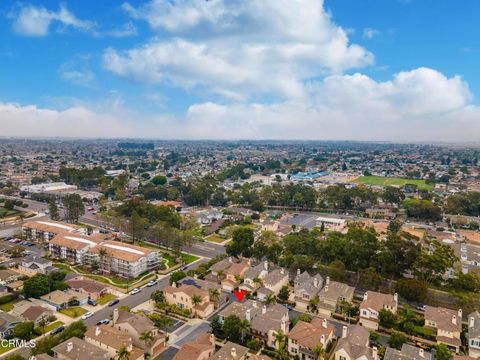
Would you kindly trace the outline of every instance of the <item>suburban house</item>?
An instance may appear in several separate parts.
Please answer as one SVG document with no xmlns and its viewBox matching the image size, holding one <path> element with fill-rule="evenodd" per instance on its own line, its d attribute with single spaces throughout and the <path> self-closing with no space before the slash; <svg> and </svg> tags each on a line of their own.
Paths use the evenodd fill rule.
<svg viewBox="0 0 480 360">
<path fill-rule="evenodd" d="M 343 326 L 342 332 L 342 336 L 338 341 L 334 353 L 334 360 L 378 360 L 377 348 L 369 348 L 369 343 L 370 331 L 365 327 L 358 325 L 354 325 L 352 326 Z"/>
<path fill-rule="evenodd" d="M 468 315 L 468 330 L 467 334 L 469 353 L 470 356 L 476 358 L 480 357 L 480 312 L 476 311 Z"/>
<path fill-rule="evenodd" d="M 0 297 L 2 297 L 8 294 L 8 288 L 4 285 L 0 284 Z"/>
<path fill-rule="evenodd" d="M 328 344 L 333 340 L 335 332 L 335 326 L 331 324 L 325 319 L 314 317 L 310 323 L 299 320 L 288 335 L 288 351 L 291 356 L 298 356 L 300 359 L 311 360 L 315 359 L 313 350 L 318 346 L 326 350 Z"/>
<path fill-rule="evenodd" d="M 211 266 L 210 270 L 213 275 L 218 276 L 222 275 L 227 269 L 235 263 L 233 258 L 232 257 L 228 257 L 216 263 Z"/>
<path fill-rule="evenodd" d="M 129 360 L 144 360 L 144 350 L 133 345 L 133 338 L 129 335 L 113 327 L 105 325 L 101 325 L 99 326 L 94 326 L 89 328 L 85 334 L 85 341 L 102 349 L 107 351 L 111 360 L 117 357 L 117 353 L 120 348 L 125 347 L 129 353 Z"/>
<path fill-rule="evenodd" d="M 421 348 L 405 343 L 402 346 L 401 351 L 390 347 L 387 347 L 383 360 L 432 360 L 432 354 L 429 352 Z"/>
<path fill-rule="evenodd" d="M 353 299 L 355 288 L 346 284 L 329 280 L 331 279 L 327 276 L 325 281 L 325 285 L 318 294 L 319 302 L 318 307 L 318 311 L 322 314 L 327 316 L 331 316 L 331 314 L 336 312 L 341 302 L 344 301 L 351 303 Z"/>
<path fill-rule="evenodd" d="M 245 273 L 244 277 L 244 281 L 239 287 L 239 289 L 248 291 L 253 292 L 260 287 L 263 282 L 263 279 L 267 276 L 269 268 L 268 261 L 264 261 L 252 267 Z"/>
<path fill-rule="evenodd" d="M 0 284 L 2 285 L 6 285 L 13 282 L 17 281 L 20 276 L 21 278 L 21 274 L 19 272 L 9 269 L 0 269 Z"/>
<path fill-rule="evenodd" d="M 91 299 L 95 300 L 104 294 L 108 293 L 108 286 L 99 282 L 94 281 L 87 278 L 79 277 L 78 277 L 64 281 L 70 286 L 70 289 L 74 290 L 81 293 L 85 294 Z"/>
<path fill-rule="evenodd" d="M 290 320 L 289 322 L 288 309 L 281 305 L 277 304 L 268 307 L 264 304 L 260 312 L 255 312 L 253 316 L 251 311 L 247 310 L 246 315 L 246 319 L 251 323 L 251 335 L 259 339 L 264 344 L 270 347 L 274 348 L 278 347 L 278 343 L 275 340 L 275 334 L 282 332 L 284 334 L 288 334 Z"/>
<path fill-rule="evenodd" d="M 282 268 L 278 268 L 280 269 L 275 269 L 267 274 L 263 280 L 263 286 L 257 290 L 257 296 L 261 301 L 265 300 L 268 295 L 277 296 L 283 286 L 288 286 L 289 279 L 288 274 L 289 273 Z"/>
<path fill-rule="evenodd" d="M 242 320 L 251 319 L 258 315 L 262 310 L 258 305 L 256 300 L 248 300 L 241 303 L 239 302 L 232 302 L 225 308 L 218 313 L 219 321 L 223 324 L 225 318 L 231 315 L 236 315 Z"/>
<path fill-rule="evenodd" d="M 442 343 L 446 345 L 451 349 L 458 353 L 460 349 L 461 343 L 460 335 L 462 330 L 462 309 L 454 310 L 438 307 L 426 306 L 424 315 L 425 319 L 425 327 L 436 329 L 437 333 L 436 336 L 436 340 L 438 344 Z"/>
<path fill-rule="evenodd" d="M 295 300 L 297 303 L 297 305 L 300 309 L 307 310 L 309 303 L 319 292 L 323 286 L 323 277 L 319 274 L 312 276 L 306 271 L 301 273 L 299 268 L 297 271 L 297 276 L 295 277 L 294 284 Z"/>
<path fill-rule="evenodd" d="M 215 338 L 213 334 L 203 333 L 193 340 L 184 344 L 181 348 L 175 355 L 172 360 L 207 360 L 214 354 L 215 350 Z"/>
<path fill-rule="evenodd" d="M 23 319 L 17 316 L 12 315 L 2 311 L 0 311 L 0 333 L 4 336 L 10 333 L 16 325 L 22 323 Z"/>
<path fill-rule="evenodd" d="M 133 345 L 140 348 L 152 358 L 155 358 L 163 349 L 165 345 L 165 336 L 160 333 L 158 329 L 150 319 L 144 315 L 140 314 L 136 314 L 114 308 L 113 317 L 113 327 L 122 332 L 131 336 L 133 340 Z M 153 338 L 151 342 L 147 343 L 140 338 L 145 333 L 150 333 Z"/>
<path fill-rule="evenodd" d="M 52 266 L 52 261 L 44 258 L 32 255 L 22 259 L 21 263 L 19 265 L 17 270 L 23 274 L 29 276 L 33 276 L 37 274 L 42 274 L 47 275 L 52 272 L 58 270 L 58 269 Z"/>
<path fill-rule="evenodd" d="M 390 311 L 394 314 L 396 314 L 398 305 L 398 294 L 393 294 L 395 295 L 381 293 L 372 291 L 365 292 L 363 300 L 360 305 L 360 319 L 359 324 L 373 330 L 377 330 L 379 323 L 379 314 L 380 310 L 384 309 Z"/>
<path fill-rule="evenodd" d="M 43 321 L 48 322 L 48 318 L 53 315 L 53 311 L 46 307 L 37 305 L 29 301 L 26 300 L 16 303 L 11 311 L 11 315 L 17 316 L 21 318 L 25 321 L 29 321 L 34 322 L 35 326 L 37 326 Z"/>
<path fill-rule="evenodd" d="M 240 284 L 241 280 L 250 267 L 249 261 L 240 261 L 242 262 L 232 264 L 226 271 L 225 269 L 225 274 L 226 278 L 221 281 L 222 289 L 226 291 L 233 291 Z"/>
<path fill-rule="evenodd" d="M 62 360 L 106 360 L 110 359 L 109 355 L 107 351 L 76 337 L 71 337 L 73 338 L 68 339 L 56 346 L 52 348 L 53 356 L 54 358 Z"/>
<path fill-rule="evenodd" d="M 210 357 L 210 360 L 243 360 L 247 359 L 248 348 L 235 343 L 227 342 L 222 348 Z"/>
<path fill-rule="evenodd" d="M 163 290 L 165 298 L 168 303 L 177 305 L 179 308 L 188 310 L 193 314 L 202 318 L 208 317 L 214 310 L 214 303 L 210 301 L 209 291 L 190 285 L 182 285 L 178 288 L 175 283 L 170 286 L 168 286 Z M 198 302 L 195 301 L 196 298 Z"/>
<path fill-rule="evenodd" d="M 62 291 L 58 290 L 54 291 L 40 297 L 41 300 L 54 307 L 57 311 L 66 308 L 68 308 L 70 303 L 75 300 L 78 302 L 78 305 L 85 305 L 88 301 L 88 296 L 82 293 L 71 290 Z"/>
</svg>

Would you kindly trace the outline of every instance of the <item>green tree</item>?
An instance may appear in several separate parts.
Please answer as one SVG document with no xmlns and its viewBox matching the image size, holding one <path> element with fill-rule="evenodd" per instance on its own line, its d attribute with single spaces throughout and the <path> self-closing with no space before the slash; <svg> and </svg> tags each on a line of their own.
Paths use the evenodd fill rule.
<svg viewBox="0 0 480 360">
<path fill-rule="evenodd" d="M 152 183 L 158 186 L 158 185 L 162 185 L 162 186 L 166 184 L 167 180 L 166 176 L 158 175 L 154 177 L 151 180 Z"/>
<path fill-rule="evenodd" d="M 278 298 L 282 301 L 287 302 L 289 299 L 290 292 L 288 286 L 283 286 L 280 290 L 278 296 Z"/>
<path fill-rule="evenodd" d="M 298 320 L 299 320 L 309 323 L 312 321 L 312 316 L 308 315 L 310 314 L 303 313 L 299 315 Z"/>
<path fill-rule="evenodd" d="M 59 210 L 57 205 L 56 202 L 55 198 L 52 198 L 49 203 L 49 208 L 50 218 L 53 220 L 59 220 L 60 218 Z"/>
<path fill-rule="evenodd" d="M 148 224 L 148 220 L 143 218 L 135 211 L 134 211 L 131 216 L 127 221 L 126 231 L 132 240 L 134 244 L 139 241 L 143 240 L 146 232 L 146 228 Z"/>
<path fill-rule="evenodd" d="M 227 316 L 224 320 L 223 327 L 223 333 L 225 338 L 230 341 L 235 342 L 241 342 L 242 338 L 242 335 L 240 325 L 242 321 L 238 316 L 234 315 L 229 315 L 231 316 Z"/>
<path fill-rule="evenodd" d="M 151 345 L 154 339 L 154 337 L 151 331 L 145 331 L 140 335 L 139 339 L 145 343 L 145 344 L 150 345 Z"/>
<path fill-rule="evenodd" d="M 30 321 L 26 322 L 20 323 L 15 326 L 13 330 L 14 336 L 22 340 L 29 340 L 32 336 L 34 328 L 34 323 Z"/>
<path fill-rule="evenodd" d="M 63 200 L 63 204 L 65 208 L 66 212 L 66 220 L 73 223 L 78 223 L 79 218 L 85 214 L 85 207 L 82 200 L 81 196 L 78 194 L 69 194 L 64 196 Z"/>
<path fill-rule="evenodd" d="M 387 203 L 394 204 L 400 204 L 405 198 L 405 196 L 403 192 L 398 188 L 387 186 L 384 191 L 382 195 L 382 199 Z"/>
<path fill-rule="evenodd" d="M 226 250 L 228 255 L 237 257 L 239 256 L 250 257 L 252 252 L 251 246 L 253 245 L 254 241 L 254 233 L 252 228 L 246 227 L 239 227 L 234 229 L 232 239 L 227 246 Z"/>
<path fill-rule="evenodd" d="M 271 305 L 276 303 L 275 297 L 271 294 L 267 294 L 267 295 L 265 299 L 265 304 L 267 305 Z"/>
<path fill-rule="evenodd" d="M 379 312 L 379 318 L 380 326 L 381 326 L 388 329 L 393 327 L 395 325 L 396 319 L 396 315 L 394 314 L 390 311 L 385 309 L 381 309 Z"/>
<path fill-rule="evenodd" d="M 435 356 L 436 360 L 451 360 L 453 356 L 452 353 L 445 344 L 439 344 L 435 346 L 436 354 L 435 352 Z"/>
<path fill-rule="evenodd" d="M 334 260 L 334 261 L 330 263 L 328 269 L 328 273 L 331 278 L 336 281 L 344 281 L 346 278 L 346 268 L 344 264 L 341 260 Z"/>
<path fill-rule="evenodd" d="M 308 307 L 311 313 L 317 313 L 318 309 L 319 300 L 318 296 L 316 296 L 310 300 L 309 303 Z"/>
<path fill-rule="evenodd" d="M 117 360 L 128 360 L 130 356 L 130 353 L 126 347 L 127 346 L 121 346 L 117 351 L 115 356 Z"/>
<path fill-rule="evenodd" d="M 210 298 L 216 305 L 219 300 L 220 296 L 220 293 L 218 289 L 216 288 L 211 288 L 209 291 Z"/>
<path fill-rule="evenodd" d="M 388 342 L 387 342 L 390 347 L 400 350 L 403 344 L 407 342 L 407 338 L 406 337 L 403 333 L 395 331 L 393 331 L 388 340 Z"/>
<path fill-rule="evenodd" d="M 24 281 L 23 290 L 25 298 L 39 298 L 43 295 L 50 293 L 50 282 L 48 277 L 42 274 L 38 274 Z"/>
<path fill-rule="evenodd" d="M 427 296 L 428 289 L 424 282 L 416 279 L 407 279 L 399 279 L 396 284 L 396 292 L 401 296 L 407 300 L 410 301 L 420 302 L 424 302 Z"/>
<path fill-rule="evenodd" d="M 177 285 L 179 281 L 186 277 L 186 274 L 182 271 L 177 271 L 173 273 L 172 273 L 169 280 L 171 286 L 173 283 L 177 283 Z"/>
<path fill-rule="evenodd" d="M 221 324 L 218 316 L 215 316 L 210 323 L 210 325 L 212 332 L 215 336 L 216 337 L 223 337 L 223 328 L 222 324 Z"/>
<path fill-rule="evenodd" d="M 448 270 L 453 268 L 454 263 L 459 259 L 455 256 L 453 248 L 447 245 L 442 244 L 436 240 L 435 240 L 430 243 L 430 248 L 434 250 L 429 252 L 422 250 L 414 264 L 414 269 L 418 278 L 421 279 L 427 283 L 432 283 L 433 281 L 440 280 L 443 274 Z"/>
</svg>

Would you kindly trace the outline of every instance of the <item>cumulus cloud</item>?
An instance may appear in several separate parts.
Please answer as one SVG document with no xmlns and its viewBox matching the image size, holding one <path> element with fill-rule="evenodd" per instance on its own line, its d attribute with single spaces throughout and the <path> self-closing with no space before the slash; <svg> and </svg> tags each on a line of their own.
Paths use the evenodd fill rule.
<svg viewBox="0 0 480 360">
<path fill-rule="evenodd" d="M 21 8 L 17 14 L 13 14 L 12 17 L 14 17 L 13 28 L 16 33 L 26 36 L 37 36 L 39 37 L 48 35 L 49 29 L 52 23 L 57 22 L 64 26 L 72 27 L 81 30 L 87 31 L 92 29 L 94 25 L 92 22 L 79 19 L 67 9 L 65 5 L 61 5 L 58 11 L 47 10 L 45 7 L 39 6 L 28 5 Z"/>
<path fill-rule="evenodd" d="M 365 28 L 362 35 L 364 39 L 371 39 L 376 36 L 380 35 L 380 31 L 372 28 Z"/>
<path fill-rule="evenodd" d="M 391 80 L 380 82 L 361 74 L 329 76 L 322 80 L 310 83 L 306 90 L 307 96 L 301 99 L 293 99 L 269 104 L 238 102 L 223 104 L 212 102 L 192 104 L 182 117 L 164 115 L 158 116 L 130 113 L 127 117 L 122 109 L 114 114 L 94 111 L 80 106 L 61 111 L 11 104 L 0 104 L 0 121 L 4 135 L 47 136 L 127 137 L 131 136 L 172 139 L 286 139 L 341 140 L 438 141 L 454 142 L 469 141 L 477 142 L 480 131 L 480 108 L 472 103 L 472 96 L 467 84 L 458 76 L 448 78 L 433 69 L 419 68 L 411 71 L 398 73 Z M 138 117 L 142 117 L 142 126 L 138 125 Z"/>
<path fill-rule="evenodd" d="M 124 52 L 109 48 L 104 55 L 105 67 L 117 75 L 143 82 L 167 83 L 186 88 L 199 87 L 223 96 L 239 100 L 248 98 L 253 95 L 272 94 L 287 98 L 304 96 L 304 82 L 312 78 L 372 64 L 374 60 L 373 55 L 362 47 L 349 42 L 346 31 L 332 22 L 330 15 L 323 7 L 323 0 L 266 0 L 261 2 L 252 0 L 190 0 L 155 0 L 137 9 L 127 3 L 122 6 L 135 18 L 147 21 L 154 30 L 162 31 L 162 37 L 155 38 L 147 43 Z"/>
</svg>

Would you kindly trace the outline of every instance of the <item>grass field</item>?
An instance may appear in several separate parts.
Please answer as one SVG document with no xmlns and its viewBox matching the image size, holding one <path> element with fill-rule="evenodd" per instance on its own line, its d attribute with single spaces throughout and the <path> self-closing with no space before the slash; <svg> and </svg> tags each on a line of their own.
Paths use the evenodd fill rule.
<svg viewBox="0 0 480 360">
<path fill-rule="evenodd" d="M 9 216 L 15 215 L 19 213 L 19 212 L 15 210 L 11 210 L 1 207 L 0 208 L 0 218 L 3 218 Z"/>
<path fill-rule="evenodd" d="M 65 324 L 61 321 L 55 321 L 45 326 L 45 329 L 43 329 L 39 328 L 40 332 L 44 331 L 46 333 L 59 327 Z"/>
<path fill-rule="evenodd" d="M 205 238 L 208 242 L 209 241 L 217 243 L 222 243 L 226 240 L 225 239 L 215 234 L 213 234 Z"/>
<path fill-rule="evenodd" d="M 117 298 L 115 295 L 108 293 L 105 294 L 101 296 L 97 299 L 97 303 L 100 305 L 103 305 Z"/>
<path fill-rule="evenodd" d="M 76 318 L 86 313 L 87 311 L 87 310 L 81 307 L 75 306 L 73 307 L 68 307 L 70 308 L 60 310 L 59 312 L 68 316 L 72 318 Z"/>
<path fill-rule="evenodd" d="M 19 302 L 20 300 L 21 299 L 16 299 L 12 301 L 4 304 L 0 305 L 0 310 L 5 311 L 3 312 L 8 312 L 12 310 L 15 304 Z"/>
<path fill-rule="evenodd" d="M 407 184 L 411 184 L 416 185 L 420 189 L 430 190 L 433 189 L 433 185 L 427 183 L 422 179 L 410 179 L 394 177 L 369 176 L 368 176 L 362 176 L 356 180 L 363 184 L 371 185 L 384 186 L 397 186 L 401 187 Z"/>
<path fill-rule="evenodd" d="M 7 341 L 3 342 L 0 342 L 0 354 L 2 354 L 15 347 L 14 345 L 9 345 L 9 342 Z M 4 342 L 6 346 L 3 346 L 3 344 Z"/>
<path fill-rule="evenodd" d="M 182 260 L 186 263 L 184 264 L 189 264 L 199 259 L 199 257 L 192 255 L 184 253 L 181 253 Z"/>
</svg>

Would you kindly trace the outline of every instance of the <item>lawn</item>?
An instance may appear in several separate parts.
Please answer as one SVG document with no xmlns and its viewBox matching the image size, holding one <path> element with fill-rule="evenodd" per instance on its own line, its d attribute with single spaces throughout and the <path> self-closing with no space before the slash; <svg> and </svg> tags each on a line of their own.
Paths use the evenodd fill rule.
<svg viewBox="0 0 480 360">
<path fill-rule="evenodd" d="M 4 342 L 0 342 L 0 354 L 2 354 L 6 352 L 15 347 L 14 344 L 10 345 L 8 341 L 4 341 Z M 6 346 L 3 346 L 3 343 L 5 343 Z"/>
<path fill-rule="evenodd" d="M 64 324 L 62 321 L 55 321 L 45 326 L 45 329 L 39 328 L 40 332 L 44 331 L 46 333 L 55 329 Z"/>
<path fill-rule="evenodd" d="M 81 307 L 75 306 L 77 307 L 71 307 L 64 309 L 60 310 L 59 312 L 70 317 L 75 318 L 76 318 L 86 313 L 87 311 L 87 310 Z"/>
<path fill-rule="evenodd" d="M 207 239 L 205 240 L 217 243 L 222 243 L 226 240 L 225 239 L 216 234 L 213 234 L 205 238 Z"/>
<path fill-rule="evenodd" d="M 10 210 L 3 207 L 0 207 L 0 218 L 6 217 L 18 214 L 19 212 L 15 210 Z"/>
<path fill-rule="evenodd" d="M 0 310 L 5 311 L 3 312 L 8 312 L 12 310 L 15 304 L 19 302 L 20 300 L 21 299 L 16 299 L 12 301 L 4 304 L 0 305 Z"/>
<path fill-rule="evenodd" d="M 168 267 L 170 268 L 176 265 L 176 264 L 175 260 L 173 256 L 167 253 L 162 253 L 162 258 L 167 259 L 168 263 Z"/>
<path fill-rule="evenodd" d="M 99 305 L 103 305 L 117 298 L 115 295 L 108 293 L 101 295 L 97 300 L 96 300 Z"/>
<path fill-rule="evenodd" d="M 424 189 L 429 190 L 433 189 L 433 184 L 428 184 L 422 179 L 410 179 L 394 177 L 370 176 L 362 176 L 357 179 L 357 183 L 358 182 L 369 185 L 386 186 L 399 186 L 401 187 L 407 184 L 411 184 L 415 185 L 420 189 Z"/>
<path fill-rule="evenodd" d="M 189 264 L 199 259 L 199 257 L 192 255 L 184 253 L 181 253 L 182 260 L 183 260 L 185 264 Z"/>
</svg>

